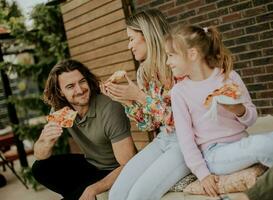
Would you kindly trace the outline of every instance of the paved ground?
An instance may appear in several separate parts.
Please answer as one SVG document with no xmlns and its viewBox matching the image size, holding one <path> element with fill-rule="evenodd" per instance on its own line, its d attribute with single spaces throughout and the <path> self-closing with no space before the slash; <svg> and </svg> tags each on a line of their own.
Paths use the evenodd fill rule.
<svg viewBox="0 0 273 200">
<path fill-rule="evenodd" d="M 4 175 L 6 177 L 8 184 L 0 189 L 0 199 L 3 200 L 58 200 L 62 198 L 57 194 L 51 191 L 46 189 L 43 186 L 39 191 L 35 191 L 32 189 L 28 189 L 28 191 L 8 168 L 7 168 L 5 172 L 3 170 L 2 166 L 0 166 L 0 173 Z M 34 159 L 33 156 L 28 156 L 28 160 L 30 165 L 31 165 Z M 18 161 L 15 162 L 15 167 L 17 171 L 20 171 L 20 167 Z"/>
</svg>

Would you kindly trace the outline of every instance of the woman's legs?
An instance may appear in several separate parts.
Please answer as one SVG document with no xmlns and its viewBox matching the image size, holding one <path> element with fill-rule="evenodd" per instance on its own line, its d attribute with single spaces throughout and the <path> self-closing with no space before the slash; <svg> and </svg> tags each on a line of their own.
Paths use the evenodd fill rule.
<svg viewBox="0 0 273 200">
<path fill-rule="evenodd" d="M 231 143 L 221 143 L 214 146 L 203 152 L 204 157 L 211 172 L 217 174 L 227 174 L 232 173 L 236 171 L 241 170 L 250 166 L 257 163 L 260 163 L 268 167 L 273 167 L 273 144 L 272 146 L 273 138 L 273 132 L 271 133 L 255 135 L 248 136 L 250 137 L 243 138 L 239 141 Z"/>
<path fill-rule="evenodd" d="M 131 189 L 129 194 L 127 200 L 158 200 L 176 183 L 182 178 L 189 174 L 190 172 L 184 161 L 182 153 L 178 144 L 175 143 L 167 150 L 145 170 Z"/>
<path fill-rule="evenodd" d="M 146 169 L 163 153 L 159 146 L 159 145 L 155 140 L 152 142 L 132 158 L 125 166 L 122 170 L 120 174 L 115 182 L 112 187 L 109 194 L 109 200 L 127 200 L 127 197 L 131 189 L 137 180 Z"/>
<path fill-rule="evenodd" d="M 183 177 L 190 173 L 189 169 L 185 165 L 181 151 L 174 135 L 173 138 L 166 136 L 162 135 L 158 137 L 128 162 L 124 168 L 110 191 L 109 200 L 146 200 L 150 199 L 155 200 L 159 199 L 168 189 Z"/>
</svg>

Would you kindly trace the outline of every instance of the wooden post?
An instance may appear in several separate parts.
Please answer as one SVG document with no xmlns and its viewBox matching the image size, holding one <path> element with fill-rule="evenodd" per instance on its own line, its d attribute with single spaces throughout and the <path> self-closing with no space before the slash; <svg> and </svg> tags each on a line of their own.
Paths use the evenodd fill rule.
<svg viewBox="0 0 273 200">
<path fill-rule="evenodd" d="M 26 154 L 23 143 L 19 138 L 19 136 L 13 133 L 14 135 L 14 141 L 17 148 L 18 153 L 21 166 L 24 167 L 28 167 L 28 163 L 26 158 Z M 7 75 L 3 69 L 1 69 L 1 78 L 5 95 L 6 99 L 7 99 L 12 95 L 12 91 L 10 85 L 9 80 Z M 16 125 L 20 123 L 19 122 L 16 111 L 15 106 L 15 105 L 9 102 L 8 101 L 7 107 L 8 105 L 8 115 L 11 123 Z M 1 43 L 0 45 L 0 62 L 2 62 L 4 61 L 1 47 Z"/>
</svg>

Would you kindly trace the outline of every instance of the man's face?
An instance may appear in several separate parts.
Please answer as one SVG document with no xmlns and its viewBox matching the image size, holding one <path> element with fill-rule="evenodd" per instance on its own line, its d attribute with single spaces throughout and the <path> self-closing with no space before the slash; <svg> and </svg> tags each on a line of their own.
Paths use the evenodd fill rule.
<svg viewBox="0 0 273 200">
<path fill-rule="evenodd" d="M 75 71 L 65 72 L 63 73 L 58 76 L 58 80 L 61 91 L 61 93 L 67 100 L 75 109 L 78 107 L 84 107 L 89 106 L 90 94 L 90 89 L 87 81 L 83 75 L 77 70 L 73 70 Z"/>
</svg>

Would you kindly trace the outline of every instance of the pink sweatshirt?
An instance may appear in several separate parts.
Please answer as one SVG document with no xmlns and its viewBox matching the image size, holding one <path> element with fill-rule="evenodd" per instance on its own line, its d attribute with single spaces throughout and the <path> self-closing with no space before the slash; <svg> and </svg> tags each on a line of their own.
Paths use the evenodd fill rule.
<svg viewBox="0 0 273 200">
<path fill-rule="evenodd" d="M 219 142 L 230 142 L 237 141 L 246 135 L 245 129 L 256 121 L 257 117 L 257 113 L 256 108 L 252 102 L 250 96 L 246 87 L 238 74 L 234 70 L 230 74 L 229 79 L 223 82 L 224 76 L 217 67 L 208 79 L 201 81 L 193 81 L 188 78 L 185 79 L 174 86 L 171 92 L 172 107 L 173 111 L 176 131 L 180 146 L 184 155 L 184 158 L 187 165 L 196 176 L 201 180 L 210 174 L 209 170 L 203 157 L 201 151 L 206 149 L 211 144 Z M 226 110 L 220 105 L 218 105 L 218 122 L 202 116 L 209 110 L 203 104 L 208 94 L 224 85 L 224 83 L 236 83 L 241 90 L 246 112 L 242 117 L 238 117 L 234 114 Z"/>
</svg>

